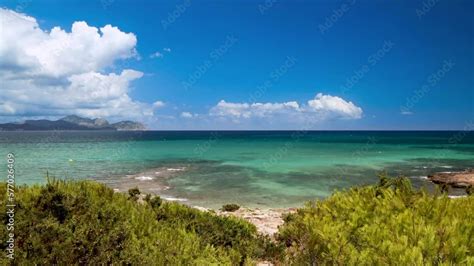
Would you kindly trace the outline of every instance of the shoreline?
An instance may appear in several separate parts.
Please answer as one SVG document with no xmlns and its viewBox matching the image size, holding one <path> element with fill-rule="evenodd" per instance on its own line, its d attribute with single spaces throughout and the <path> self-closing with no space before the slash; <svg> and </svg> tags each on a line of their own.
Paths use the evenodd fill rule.
<svg viewBox="0 0 474 266">
<path fill-rule="evenodd" d="M 189 170 L 189 166 L 181 165 L 169 165 L 160 167 L 137 173 L 124 176 L 111 182 L 106 182 L 106 185 L 110 187 L 116 192 L 121 193 L 125 193 L 130 189 L 136 187 L 141 191 L 141 197 L 150 194 L 157 196 L 166 201 L 177 202 L 201 211 L 212 212 L 219 216 L 232 216 L 240 218 L 249 222 L 256 226 L 258 232 L 263 235 L 273 238 L 274 234 L 278 231 L 278 227 L 284 223 L 284 216 L 288 214 L 296 212 L 297 209 L 303 207 L 301 204 L 290 207 L 253 207 L 243 204 L 239 204 L 239 208 L 235 211 L 224 211 L 219 208 L 213 207 L 206 207 L 195 204 L 187 199 L 171 194 L 167 195 L 165 192 L 171 189 L 165 180 L 175 177 L 181 173 Z M 463 171 L 447 172 L 437 172 L 426 176 L 425 180 L 435 185 L 441 185 L 445 184 L 453 188 L 464 188 L 474 183 L 474 169 L 467 169 Z M 452 198 L 464 197 L 465 195 L 450 194 L 449 197 Z"/>
</svg>

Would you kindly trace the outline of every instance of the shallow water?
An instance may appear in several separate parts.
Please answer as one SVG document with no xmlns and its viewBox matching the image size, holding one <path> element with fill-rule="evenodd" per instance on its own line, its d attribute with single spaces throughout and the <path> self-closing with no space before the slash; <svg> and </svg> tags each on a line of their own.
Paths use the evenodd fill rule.
<svg viewBox="0 0 474 266">
<path fill-rule="evenodd" d="M 218 207 L 225 203 L 234 202 L 253 207 L 280 207 L 299 206 L 306 200 L 328 196 L 336 189 L 342 189 L 358 184 L 369 184 L 377 181 L 377 173 L 384 170 L 391 174 L 410 176 L 416 186 L 431 186 L 425 177 L 432 172 L 461 170 L 474 166 L 474 133 L 465 131 L 420 132 L 334 131 L 226 131 L 215 132 L 205 131 L 196 132 L 190 131 L 175 132 L 171 131 L 123 132 L 88 131 L 63 132 L 0 132 L 0 154 L 15 153 L 16 157 L 17 183 L 29 184 L 45 182 L 46 173 L 59 178 L 99 180 L 121 190 L 137 185 L 146 191 L 160 194 L 165 197 L 186 201 L 190 204 L 208 207 Z"/>
</svg>

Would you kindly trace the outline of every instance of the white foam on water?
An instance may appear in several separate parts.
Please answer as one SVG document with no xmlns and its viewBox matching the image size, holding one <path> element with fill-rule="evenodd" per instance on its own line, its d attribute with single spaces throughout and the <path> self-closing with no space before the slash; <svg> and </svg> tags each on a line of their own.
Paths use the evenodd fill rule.
<svg viewBox="0 0 474 266">
<path fill-rule="evenodd" d="M 428 180 L 428 177 L 426 176 L 411 176 L 411 178 L 420 179 L 424 180 Z"/>
<path fill-rule="evenodd" d="M 192 206 L 192 207 L 201 211 L 207 212 L 208 210 L 209 212 L 209 209 L 204 207 L 198 206 Z"/>
<path fill-rule="evenodd" d="M 171 197 L 165 196 L 160 197 L 162 198 L 169 201 L 176 201 L 183 202 L 188 201 L 188 199 L 182 198 Z"/>
<path fill-rule="evenodd" d="M 153 180 L 153 177 L 145 176 L 138 176 L 134 178 L 141 181 L 148 181 Z"/>
<path fill-rule="evenodd" d="M 167 168 L 167 171 L 183 171 L 184 169 L 184 167 L 180 168 Z"/>
<path fill-rule="evenodd" d="M 454 167 L 447 165 L 443 166 L 440 167 L 442 168 L 448 168 L 449 169 Z"/>
</svg>

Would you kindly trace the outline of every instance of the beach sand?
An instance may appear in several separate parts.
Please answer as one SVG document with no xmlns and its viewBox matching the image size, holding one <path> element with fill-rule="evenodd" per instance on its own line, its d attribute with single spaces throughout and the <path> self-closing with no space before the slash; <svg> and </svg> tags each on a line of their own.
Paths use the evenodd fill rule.
<svg viewBox="0 0 474 266">
<path fill-rule="evenodd" d="M 256 226 L 259 233 L 272 237 L 278 231 L 278 227 L 283 224 L 283 218 L 285 214 L 291 213 L 296 211 L 296 208 L 279 208 L 271 209 L 249 208 L 240 208 L 236 211 L 232 212 L 217 211 L 216 214 L 223 216 L 233 216 L 241 218 L 248 221 Z"/>
</svg>

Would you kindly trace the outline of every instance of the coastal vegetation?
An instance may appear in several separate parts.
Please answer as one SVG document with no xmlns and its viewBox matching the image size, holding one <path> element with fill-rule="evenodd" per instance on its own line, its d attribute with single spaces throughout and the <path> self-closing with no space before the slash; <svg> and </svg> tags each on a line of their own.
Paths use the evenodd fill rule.
<svg viewBox="0 0 474 266">
<path fill-rule="evenodd" d="M 325 200 L 309 202 L 295 213 L 285 217 L 285 223 L 280 229 L 277 239 L 285 244 L 285 264 L 303 265 L 325 264 L 334 265 L 384 265 L 388 264 L 399 265 L 474 265 L 474 196 L 451 199 L 445 194 L 429 194 L 422 190 L 414 190 L 407 178 L 391 179 L 381 175 L 380 184 L 376 186 L 356 187 L 344 192 L 337 192 Z"/>
<path fill-rule="evenodd" d="M 15 196 L 15 264 L 62 265 L 88 264 L 171 265 L 252 265 L 259 261 L 272 261 L 278 265 L 362 264 L 431 265 L 449 264 L 470 265 L 474 263 L 474 196 L 452 199 L 443 194 L 430 194 L 420 190 L 414 190 L 406 178 L 393 179 L 382 177 L 378 185 L 352 188 L 347 191 L 335 192 L 330 198 L 310 202 L 295 212 L 284 217 L 285 221 L 273 239 L 260 235 L 253 224 L 233 216 L 220 216 L 211 211 L 201 211 L 178 203 L 163 201 L 160 197 L 140 194 L 139 189 L 131 189 L 128 194 L 116 193 L 105 185 L 89 181 L 74 181 L 50 180 L 44 185 L 24 186 L 18 187 Z M 5 184 L 1 184 L 0 210 L 3 224 L 7 223 L 6 207 L 7 196 Z M 0 264 L 7 265 L 13 261 L 2 255 Z M 7 227 L 1 226 L 0 231 L 3 240 L 7 234 Z M 4 251 L 8 246 L 2 240 L 0 247 Z"/>
<path fill-rule="evenodd" d="M 241 207 L 237 204 L 226 204 L 222 206 L 221 210 L 225 212 L 232 212 L 236 211 Z"/>
</svg>

